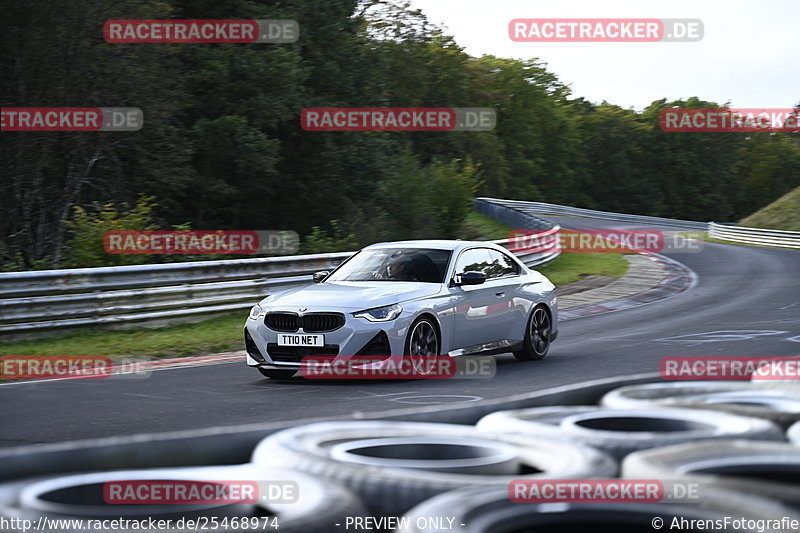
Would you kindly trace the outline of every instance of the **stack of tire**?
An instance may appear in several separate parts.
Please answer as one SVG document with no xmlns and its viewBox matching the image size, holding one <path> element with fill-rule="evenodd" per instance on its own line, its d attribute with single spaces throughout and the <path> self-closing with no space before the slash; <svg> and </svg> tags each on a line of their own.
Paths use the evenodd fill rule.
<svg viewBox="0 0 800 533">
<path fill-rule="evenodd" d="M 344 486 L 358 494 L 372 515 L 404 516 L 408 519 L 399 531 L 442 532 L 441 518 L 453 518 L 454 530 L 475 533 L 543 531 L 553 526 L 605 525 L 612 529 L 653 529 L 656 516 L 667 529 L 673 520 L 722 521 L 727 517 L 751 520 L 737 523 L 738 531 L 761 530 L 783 517 L 800 520 L 800 448 L 787 442 L 787 433 L 800 439 L 800 388 L 782 387 L 765 388 L 746 382 L 678 382 L 621 387 L 606 394 L 597 405 L 539 407 L 495 412 L 481 418 L 474 427 L 442 424 L 372 421 L 321 423 L 286 430 L 263 440 L 254 452 L 253 463 L 285 466 Z M 701 489 L 700 500 L 690 503 L 513 503 L 509 496 L 509 482 L 516 479 L 616 478 L 667 479 L 697 484 Z"/>
<path fill-rule="evenodd" d="M 554 527 L 608 526 L 608 530 L 642 530 L 669 529 L 674 520 L 722 521 L 727 517 L 743 518 L 736 531 L 775 531 L 774 520 L 800 518 L 800 386 L 739 382 L 671 382 L 621 386 L 606 393 L 596 405 L 544 406 L 476 414 L 476 425 L 394 421 L 347 421 L 315 423 L 280 431 L 264 438 L 254 449 L 249 464 L 238 465 L 87 472 L 11 480 L 0 483 L 0 516 L 35 520 L 39 517 L 145 517 L 164 518 L 210 516 L 279 517 L 279 531 L 319 532 L 356 530 L 345 525 L 350 517 L 405 517 L 397 531 L 491 533 L 548 531 Z M 298 484 L 300 498 L 294 503 L 259 502 L 230 505 L 114 505 L 105 502 L 102 488 L 108 480 L 161 480 L 291 480 Z M 514 503 L 509 496 L 509 484 L 515 480 L 612 478 L 671 479 L 700 485 L 700 500 L 690 503 L 617 502 L 613 503 Z"/>
<path fill-rule="evenodd" d="M 176 526 L 179 520 L 194 520 L 198 525 L 191 529 L 225 530 L 212 527 L 211 521 L 201 521 L 200 517 L 214 517 L 220 521 L 235 519 L 230 530 L 245 529 L 259 529 L 268 524 L 279 524 L 279 530 L 268 526 L 265 530 L 302 533 L 311 531 L 330 532 L 339 531 L 335 524 L 348 516 L 361 515 L 367 512 L 359 498 L 350 491 L 338 485 L 315 478 L 301 472 L 252 464 L 205 466 L 128 470 L 115 470 L 52 476 L 45 476 L 0 483 L 0 518 L 17 519 L 13 523 L 19 524 L 25 519 L 36 525 L 41 516 L 56 520 L 63 519 L 87 518 L 103 520 L 126 519 L 139 522 L 169 520 Z M 260 487 L 290 481 L 295 484 L 297 494 L 302 496 L 293 501 L 277 503 L 258 501 L 251 503 L 234 502 L 191 504 L 162 503 L 122 504 L 108 503 L 103 490 L 107 482 L 148 481 L 201 481 L 205 484 L 226 484 L 237 481 L 256 482 Z M 180 531 L 180 529 L 159 528 L 159 531 Z M 265 517 L 276 517 L 274 523 Z M 73 531 L 67 527 L 57 531 Z M 247 524 L 242 524 L 242 519 L 247 519 Z M 86 531 L 84 527 L 74 531 Z"/>
</svg>

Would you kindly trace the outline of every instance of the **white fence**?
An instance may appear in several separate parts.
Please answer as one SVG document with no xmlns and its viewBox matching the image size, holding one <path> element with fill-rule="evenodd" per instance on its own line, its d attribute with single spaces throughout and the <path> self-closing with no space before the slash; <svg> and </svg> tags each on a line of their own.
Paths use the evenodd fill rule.
<svg viewBox="0 0 800 533">
<path fill-rule="evenodd" d="M 772 230 L 757 228 L 723 225 L 711 222 L 708 226 L 708 232 L 710 237 L 741 243 L 800 249 L 800 232 L 792 231 Z"/>
</svg>

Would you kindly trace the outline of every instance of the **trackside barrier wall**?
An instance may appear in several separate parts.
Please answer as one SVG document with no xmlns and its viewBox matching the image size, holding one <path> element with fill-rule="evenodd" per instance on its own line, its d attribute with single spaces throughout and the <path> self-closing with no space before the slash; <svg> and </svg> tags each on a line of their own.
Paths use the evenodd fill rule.
<svg viewBox="0 0 800 533">
<path fill-rule="evenodd" d="M 0 273 L 0 340 L 41 337 L 80 328 L 113 329 L 135 325 L 157 325 L 197 321 L 216 314 L 247 309 L 273 290 L 308 284 L 314 271 L 332 269 L 354 252 L 283 257 L 194 262 L 8 273 Z"/>
<path fill-rule="evenodd" d="M 800 249 L 800 232 L 794 231 L 772 230 L 757 228 L 724 225 L 711 222 L 708 228 L 708 233 L 710 237 L 736 242 L 748 244 L 764 245 L 796 249 Z"/>
<path fill-rule="evenodd" d="M 512 208 L 519 214 L 527 214 L 590 218 L 639 224 L 648 224 L 672 227 L 678 229 L 707 231 L 710 237 L 741 243 L 800 249 L 800 232 L 746 227 L 710 222 L 701 222 L 608 212 L 546 203 L 508 200 L 492 198 L 478 198 L 476 202 L 476 210 L 514 228 L 523 228 L 516 217 L 506 215 L 500 207 Z"/>
<path fill-rule="evenodd" d="M 272 291 L 311 284 L 310 275 L 316 271 L 333 269 L 355 252 L 341 252 L 325 254 L 128 266 L 0 273 L 0 340 L 8 341 L 57 335 L 77 329 L 120 329 L 141 326 L 152 326 L 199 321 L 219 314 L 246 310 Z M 505 206 L 489 206 L 493 213 L 508 220 L 514 216 L 515 227 L 546 230 L 555 234 L 559 229 L 557 225 Z M 559 252 L 554 238 L 554 249 L 518 255 L 529 266 L 541 265 L 554 259 Z M 501 245 L 508 245 L 508 239 L 494 242 Z"/>
<path fill-rule="evenodd" d="M 687 229 L 707 230 L 707 222 L 688 221 L 675 219 L 608 212 L 539 202 L 517 201 L 483 197 L 477 200 L 484 202 L 511 208 L 526 214 L 592 218 L 641 224 L 652 224 Z"/>
</svg>

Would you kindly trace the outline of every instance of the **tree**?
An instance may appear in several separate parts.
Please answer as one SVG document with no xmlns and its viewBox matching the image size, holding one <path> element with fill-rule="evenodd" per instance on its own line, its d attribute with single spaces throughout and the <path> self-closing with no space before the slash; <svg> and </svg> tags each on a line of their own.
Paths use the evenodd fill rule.
<svg viewBox="0 0 800 533">
<path fill-rule="evenodd" d="M 800 185 L 800 149 L 789 134 L 756 133 L 750 135 L 743 143 L 738 152 L 735 167 L 736 180 L 741 186 L 736 202 L 736 209 L 731 219 L 738 219 L 752 213 Z"/>
<path fill-rule="evenodd" d="M 170 46 L 111 45 L 102 40 L 102 22 L 115 18 L 163 18 L 170 15 L 169 5 L 156 0 L 107 2 L 100 0 L 67 3 L 43 0 L 6 5 L 0 24 L 0 31 L 5 37 L 0 44 L 0 103 L 4 107 L 139 107 L 144 111 L 145 128 L 139 132 L 38 133 L 34 132 L 4 133 L 0 149 L 0 230 L 4 237 L 6 253 L 22 262 L 22 268 L 48 261 L 50 266 L 59 266 L 67 233 L 62 221 L 67 219 L 73 207 L 87 204 L 96 199 L 133 200 L 142 189 L 159 189 L 166 197 L 183 187 L 188 173 L 184 165 L 186 152 L 183 138 L 170 118 L 180 101 L 180 91 L 174 75 L 175 67 Z"/>
<path fill-rule="evenodd" d="M 583 192 L 590 200 L 589 207 L 601 207 L 606 210 L 629 213 L 654 214 L 662 211 L 663 207 L 657 181 L 647 169 L 650 156 L 642 142 L 651 134 L 654 125 L 641 119 L 635 111 L 626 109 L 604 102 L 596 106 L 584 101 L 578 101 L 573 107 L 575 125 L 579 133 L 580 154 L 577 165 L 584 176 Z"/>
</svg>

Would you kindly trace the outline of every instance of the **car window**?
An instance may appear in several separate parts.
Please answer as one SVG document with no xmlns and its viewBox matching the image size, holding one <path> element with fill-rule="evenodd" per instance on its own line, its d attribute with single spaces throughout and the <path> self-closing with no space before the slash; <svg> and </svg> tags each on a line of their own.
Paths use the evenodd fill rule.
<svg viewBox="0 0 800 533">
<path fill-rule="evenodd" d="M 500 277 L 516 275 L 520 273 L 519 265 L 505 253 L 495 250 L 490 250 L 489 253 L 492 261 L 492 265 L 491 269 L 494 277 Z"/>
<path fill-rule="evenodd" d="M 443 283 L 447 264 L 449 263 L 451 251 L 436 249 L 398 248 L 378 248 L 363 250 L 354 256 L 328 277 L 325 281 L 408 281 L 434 283 Z"/>
<path fill-rule="evenodd" d="M 519 274 L 519 267 L 512 259 L 505 254 L 495 250 L 484 248 L 470 249 L 462 253 L 457 262 L 455 272 L 460 273 L 470 271 L 475 271 L 483 273 L 487 279 L 493 279 L 501 277 Z"/>
<path fill-rule="evenodd" d="M 455 274 L 472 271 L 484 273 L 489 279 L 492 265 L 492 259 L 487 248 L 473 248 L 462 252 L 458 259 L 455 269 Z"/>
</svg>

